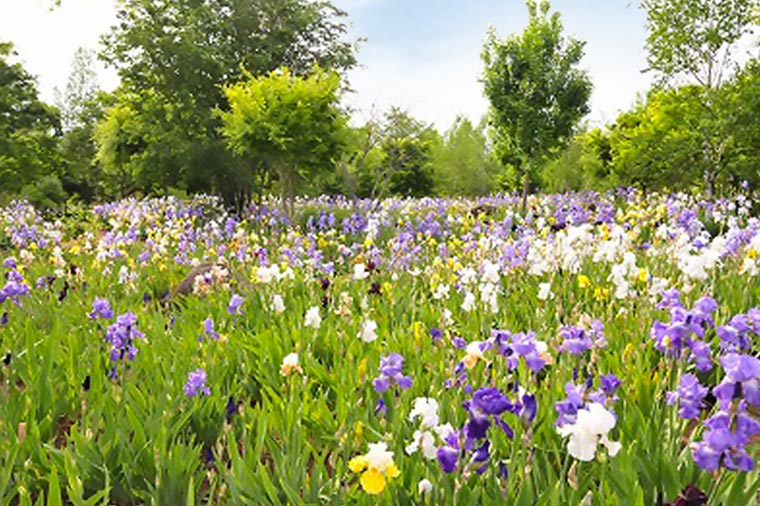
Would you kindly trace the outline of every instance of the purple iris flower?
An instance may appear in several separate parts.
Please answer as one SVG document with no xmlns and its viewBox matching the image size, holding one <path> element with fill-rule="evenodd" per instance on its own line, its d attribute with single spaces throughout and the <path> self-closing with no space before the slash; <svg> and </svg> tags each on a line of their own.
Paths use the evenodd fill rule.
<svg viewBox="0 0 760 506">
<path fill-rule="evenodd" d="M 388 390 L 392 384 L 396 384 L 399 388 L 406 389 L 412 387 L 412 379 L 402 374 L 404 359 L 399 353 L 391 353 L 387 356 L 381 357 L 379 370 L 381 374 L 373 380 L 373 386 L 376 392 L 382 393 Z"/>
<path fill-rule="evenodd" d="M 492 330 L 491 336 L 501 355 L 505 357 L 508 369 L 513 370 L 517 368 L 521 357 L 522 357 L 527 367 L 533 372 L 538 372 L 546 365 L 546 361 L 542 357 L 538 349 L 535 337 L 535 333 L 531 331 L 512 334 L 512 333 L 502 330 Z"/>
<path fill-rule="evenodd" d="M 747 403 L 756 406 L 760 406 L 760 359 L 752 356 L 729 353 L 720 358 L 720 362 L 726 374 L 722 382 L 713 389 L 713 393 L 720 401 L 722 406 L 725 410 L 734 398 L 743 396 Z"/>
<path fill-rule="evenodd" d="M 238 411 L 238 406 L 235 401 L 233 396 L 229 396 L 227 404 L 225 410 L 225 416 L 227 421 L 231 421 L 233 417 Z"/>
<path fill-rule="evenodd" d="M 240 308 L 244 301 L 244 300 L 241 296 L 237 294 L 233 294 L 230 301 L 227 309 L 230 315 L 238 315 L 243 313 Z"/>
<path fill-rule="evenodd" d="M 560 335 L 563 339 L 563 341 L 559 347 L 559 352 L 567 352 L 576 355 L 581 354 L 591 348 L 593 344 L 587 333 L 584 329 L 572 326 L 565 326 L 560 330 Z"/>
<path fill-rule="evenodd" d="M 499 473 L 500 477 L 503 481 L 508 479 L 509 473 L 508 468 L 505 462 L 501 461 L 499 463 Z"/>
<path fill-rule="evenodd" d="M 715 311 L 718 306 L 717 301 L 713 298 L 708 296 L 704 296 L 695 302 L 694 306 L 694 310 L 700 312 L 705 320 L 710 319 L 709 315 Z"/>
<path fill-rule="evenodd" d="M 489 456 L 490 442 L 486 439 L 483 443 L 474 450 L 472 456 L 472 462 L 477 464 L 482 463 L 484 464 L 475 470 L 478 475 L 483 474 L 487 470 L 488 466 L 487 464 Z"/>
<path fill-rule="evenodd" d="M 668 323 L 655 321 L 651 328 L 650 335 L 655 341 L 655 347 L 662 352 L 680 359 L 686 354 L 690 360 L 696 364 L 698 370 L 705 372 L 710 371 L 713 366 L 711 350 L 708 344 L 703 341 L 706 329 L 716 326 L 711 315 L 717 307 L 716 301 L 710 297 L 703 297 L 697 301 L 692 309 L 688 310 L 679 305 L 670 307 L 671 319 Z"/>
<path fill-rule="evenodd" d="M 514 435 L 513 429 L 501 418 L 502 413 L 509 412 L 518 414 L 518 406 L 514 404 L 496 388 L 479 388 L 473 395 L 472 399 L 466 400 L 463 404 L 465 408 L 471 416 L 465 426 L 465 431 L 468 441 L 468 448 L 472 441 L 482 439 L 486 437 L 487 431 L 491 424 L 491 416 L 496 424 L 511 439 Z"/>
<path fill-rule="evenodd" d="M 201 393 L 208 397 L 211 393 L 210 389 L 206 386 L 207 374 L 203 369 L 199 368 L 189 374 L 188 379 L 184 387 L 184 391 L 187 397 L 193 397 Z"/>
<path fill-rule="evenodd" d="M 49 288 L 51 284 L 55 281 L 55 276 L 45 275 L 38 278 L 35 283 L 35 287 L 39 289 Z"/>
<path fill-rule="evenodd" d="M 219 333 L 215 331 L 214 326 L 214 322 L 211 317 L 207 317 L 203 323 L 203 331 L 205 336 L 218 340 L 220 336 Z M 202 335 L 199 339 L 200 340 L 202 339 Z"/>
<path fill-rule="evenodd" d="M 384 416 L 387 412 L 388 408 L 384 400 L 381 397 L 376 404 L 374 411 L 376 416 L 380 416 L 380 417 Z"/>
<path fill-rule="evenodd" d="M 708 471 L 713 471 L 722 466 L 731 470 L 751 471 L 754 467 L 754 460 L 747 454 L 746 447 L 751 436 L 760 433 L 760 423 L 744 412 L 743 402 L 739 407 L 739 411 L 734 415 L 725 411 L 719 411 L 704 423 L 707 429 L 703 435 L 703 441 L 693 444 L 692 453 L 693 459 L 698 466 Z"/>
<path fill-rule="evenodd" d="M 745 314 L 739 314 L 732 317 L 726 325 L 717 327 L 716 332 L 721 340 L 721 349 L 726 351 L 735 352 L 743 352 L 751 349 L 751 341 L 750 332 L 760 334 L 760 308 L 752 308 Z"/>
<path fill-rule="evenodd" d="M 6 272 L 4 276 L 7 281 L 23 282 L 24 278 L 22 274 L 15 270 L 11 270 L 7 272 Z"/>
<path fill-rule="evenodd" d="M 621 385 L 621 381 L 613 374 L 609 374 L 600 376 L 600 385 L 605 394 L 610 395 L 610 396 L 614 395 Z"/>
<path fill-rule="evenodd" d="M 604 325 L 599 319 L 595 319 L 591 321 L 589 333 L 593 341 L 595 347 L 604 347 L 608 344 L 604 332 Z"/>
<path fill-rule="evenodd" d="M 450 474 L 456 471 L 460 451 L 459 442 L 459 431 L 453 431 L 444 438 L 444 445 L 439 448 L 437 452 L 437 459 L 444 473 Z"/>
<path fill-rule="evenodd" d="M 20 281 L 10 280 L 5 285 L 0 291 L 0 303 L 6 302 L 4 300 L 10 299 L 17 305 L 22 306 L 18 298 L 19 297 L 28 294 L 30 290 L 28 285 Z"/>
<path fill-rule="evenodd" d="M 528 426 L 532 424 L 534 420 L 537 413 L 537 403 L 534 395 L 530 394 L 524 394 L 521 399 L 521 404 L 519 412 L 519 416 L 524 426 Z"/>
<path fill-rule="evenodd" d="M 136 328 L 137 322 L 136 316 L 131 311 L 118 316 L 116 322 L 108 327 L 106 331 L 106 341 L 111 343 L 112 348 L 110 354 L 110 360 L 115 362 L 124 359 L 133 360 L 138 352 L 138 350 L 134 344 L 134 339 L 143 338 L 145 335 Z"/>
<path fill-rule="evenodd" d="M 492 415 L 500 415 L 506 411 L 514 407 L 507 397 L 502 394 L 498 388 L 480 388 L 473 395 L 471 406 L 472 410 L 479 414 Z"/>
<path fill-rule="evenodd" d="M 212 468 L 214 464 L 215 460 L 215 456 L 212 448 L 208 445 L 204 445 L 202 451 L 202 458 L 207 467 Z"/>
<path fill-rule="evenodd" d="M 667 404 L 672 405 L 678 401 L 680 406 L 679 413 L 680 417 L 686 419 L 693 419 L 699 417 L 701 410 L 704 405 L 703 400 L 706 396 L 708 392 L 708 388 L 701 385 L 697 377 L 692 374 L 684 374 L 680 379 L 678 387 L 676 391 L 667 393 Z"/>
<path fill-rule="evenodd" d="M 713 366 L 712 354 L 710 346 L 706 343 L 702 341 L 694 341 L 691 345 L 691 349 L 692 353 L 691 360 L 695 363 L 696 367 L 699 371 L 704 373 L 712 370 Z"/>
<path fill-rule="evenodd" d="M 100 318 L 105 319 L 109 319 L 113 318 L 114 314 L 112 309 L 108 300 L 104 298 L 95 298 L 93 302 L 93 310 L 87 315 L 91 319 L 95 319 Z"/>
<path fill-rule="evenodd" d="M 575 422 L 578 410 L 582 408 L 584 404 L 583 398 L 585 391 L 585 385 L 576 385 L 569 381 L 565 386 L 566 398 L 555 403 L 555 410 L 559 414 L 554 426 L 561 426 L 565 424 Z"/>
</svg>

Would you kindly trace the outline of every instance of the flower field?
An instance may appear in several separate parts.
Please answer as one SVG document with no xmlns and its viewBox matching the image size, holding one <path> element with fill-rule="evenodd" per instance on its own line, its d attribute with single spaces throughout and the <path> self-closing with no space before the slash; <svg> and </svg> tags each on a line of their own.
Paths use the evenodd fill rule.
<svg viewBox="0 0 760 506">
<path fill-rule="evenodd" d="M 353 201 L 327 197 L 296 201 L 291 221 L 272 200 L 233 217 L 212 198 L 131 200 L 72 210 L 64 220 L 46 219 L 24 203 L 0 209 L 0 246 L 4 278 L 0 284 L 0 503 L 5 504 L 236 504 L 283 504 L 756 505 L 760 427 L 760 224 L 749 193 L 710 202 L 687 194 L 661 195 L 623 191 L 532 197 L 524 215 L 516 198 Z"/>
</svg>

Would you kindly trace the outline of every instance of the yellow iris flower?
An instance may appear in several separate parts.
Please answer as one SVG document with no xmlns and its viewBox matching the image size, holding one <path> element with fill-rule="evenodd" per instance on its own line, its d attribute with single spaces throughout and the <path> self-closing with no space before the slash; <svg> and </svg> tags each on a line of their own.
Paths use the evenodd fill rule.
<svg viewBox="0 0 760 506">
<path fill-rule="evenodd" d="M 360 482 L 361 487 L 366 493 L 375 495 L 383 492 L 388 482 L 400 475 L 400 471 L 392 460 L 393 452 L 388 452 L 386 443 L 379 443 L 375 444 L 369 444 L 370 448 L 367 454 L 355 457 L 349 461 L 348 466 L 350 470 L 355 473 L 361 473 Z"/>
</svg>

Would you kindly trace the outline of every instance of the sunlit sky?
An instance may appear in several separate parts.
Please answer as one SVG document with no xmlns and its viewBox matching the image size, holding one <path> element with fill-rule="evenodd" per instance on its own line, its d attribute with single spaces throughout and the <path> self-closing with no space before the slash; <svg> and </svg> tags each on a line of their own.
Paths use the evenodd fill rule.
<svg viewBox="0 0 760 506">
<path fill-rule="evenodd" d="M 489 22 L 501 37 L 522 30 L 528 20 L 523 0 L 335 0 L 334 4 L 348 12 L 352 37 L 366 37 L 358 54 L 360 66 L 349 74 L 350 83 L 355 92 L 345 100 L 355 111 L 355 121 L 362 121 L 371 115 L 379 115 L 392 104 L 443 130 L 447 129 L 459 113 L 477 121 L 488 107 L 482 94 L 480 53 Z M 566 34 L 587 41 L 586 54 L 581 66 L 589 71 L 594 84 L 589 122 L 596 125 L 612 121 L 618 111 L 627 109 L 635 102 L 637 95 L 648 90 L 651 76 L 642 72 L 645 66 L 645 15 L 633 0 L 553 0 L 552 7 L 561 12 Z M 63 0 L 61 7 L 51 11 L 52 0 L 0 0 L 0 39 L 13 42 L 25 67 L 37 77 L 43 99 L 53 101 L 55 87 L 64 90 L 75 50 L 80 46 L 98 50 L 99 38 L 115 21 L 115 3 L 111 0 Z M 102 88 L 111 89 L 119 83 L 114 70 L 100 68 L 99 79 Z"/>
</svg>

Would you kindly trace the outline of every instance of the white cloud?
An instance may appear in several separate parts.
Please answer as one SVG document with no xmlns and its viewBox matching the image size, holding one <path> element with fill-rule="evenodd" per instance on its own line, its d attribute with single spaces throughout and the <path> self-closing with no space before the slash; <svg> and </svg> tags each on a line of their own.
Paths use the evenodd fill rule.
<svg viewBox="0 0 760 506">
<path fill-rule="evenodd" d="M 363 66 L 351 72 L 349 76 L 351 87 L 357 92 L 347 96 L 347 103 L 357 111 L 355 121 L 364 121 L 373 115 L 381 114 L 391 106 L 397 106 L 419 119 L 434 124 L 442 131 L 449 127 L 457 115 L 462 114 L 477 122 L 488 106 L 482 95 L 482 87 L 478 80 L 481 72 L 479 59 L 467 53 L 449 54 L 444 58 L 410 62 L 389 53 L 380 50 L 358 56 Z"/>
<path fill-rule="evenodd" d="M 100 36 L 115 22 L 116 9 L 113 0 L 64 0 L 59 8 L 51 9 L 54 0 L 0 0 L 0 40 L 13 42 L 20 60 L 28 71 L 37 77 L 42 99 L 53 102 L 54 97 L 53 88 L 64 89 L 71 69 L 71 65 L 75 51 L 80 47 L 97 50 Z M 101 88 L 111 89 L 119 82 L 113 70 L 106 70 L 99 64 L 99 77 Z"/>
</svg>

